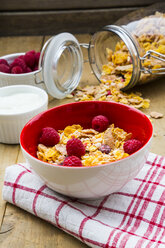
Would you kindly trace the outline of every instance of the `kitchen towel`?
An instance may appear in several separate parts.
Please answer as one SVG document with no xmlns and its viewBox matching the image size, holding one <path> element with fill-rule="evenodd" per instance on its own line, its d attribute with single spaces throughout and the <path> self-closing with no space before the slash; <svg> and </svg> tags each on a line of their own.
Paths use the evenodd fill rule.
<svg viewBox="0 0 165 248">
<path fill-rule="evenodd" d="M 98 200 L 89 200 L 73 199 L 59 194 L 48 188 L 38 176 L 25 164 L 18 164 L 10 166 L 6 169 L 3 191 L 3 198 L 7 201 L 49 222 L 77 238 L 91 247 L 120 248 L 150 248 L 165 247 L 165 158 L 156 154 L 150 153 L 144 166 L 137 176 L 123 187 L 120 191 L 104 197 Z"/>
</svg>

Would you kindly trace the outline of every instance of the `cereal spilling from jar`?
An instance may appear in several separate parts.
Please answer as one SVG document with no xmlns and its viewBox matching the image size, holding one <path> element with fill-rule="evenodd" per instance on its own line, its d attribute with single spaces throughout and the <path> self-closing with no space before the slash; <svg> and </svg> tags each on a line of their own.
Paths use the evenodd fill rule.
<svg viewBox="0 0 165 248">
<path fill-rule="evenodd" d="M 66 129 L 57 131 L 50 127 L 47 127 L 42 130 L 38 146 L 37 155 L 38 159 L 55 165 L 72 166 L 82 166 L 86 167 L 99 165 L 108 163 L 122 159 L 126 157 L 135 152 L 142 147 L 142 142 L 136 139 L 132 139 L 132 134 L 127 132 L 120 128 L 113 125 L 115 124 L 109 124 L 108 119 L 104 116 L 100 115 L 93 118 L 91 128 L 87 129 L 83 129 L 82 125 L 71 125 L 64 128 Z"/>
<path fill-rule="evenodd" d="M 150 104 L 150 100 L 149 99 L 145 99 L 143 98 L 141 92 L 129 93 L 124 92 L 120 89 L 123 88 L 130 81 L 132 74 L 132 65 L 127 64 L 123 64 L 122 60 L 120 60 L 120 65 L 115 65 L 115 63 L 111 61 L 107 65 L 103 65 L 101 80 L 101 83 L 98 85 L 93 85 L 91 86 L 89 85 L 83 88 L 79 87 L 77 89 L 75 92 L 75 101 L 92 101 L 96 100 L 101 101 L 112 101 L 117 102 L 128 105 L 134 107 L 138 109 L 141 108 L 145 109 L 149 108 Z M 108 58 L 110 59 L 109 52 L 110 54 L 110 49 L 107 49 L 108 54 Z M 125 54 L 125 58 L 127 55 L 129 54 Z M 122 56 L 119 55 L 120 59 Z"/>
<path fill-rule="evenodd" d="M 107 82 L 103 83 L 98 84 L 100 85 L 91 86 L 87 86 L 83 88 L 78 88 L 75 93 L 75 101 L 92 101 L 96 100 L 101 101 L 112 101 L 121 103 L 134 107 L 138 109 L 141 108 L 145 108 L 143 109 L 149 108 L 150 104 L 150 100 L 148 99 L 143 99 L 140 92 L 132 93 L 128 94 L 128 93 L 123 92 L 115 86 L 113 86 Z"/>
<path fill-rule="evenodd" d="M 165 56 L 165 14 L 157 12 L 153 15 L 149 16 L 137 21 L 136 28 L 133 24 L 133 30 L 130 30 L 134 39 L 135 39 L 139 47 L 139 51 L 141 58 L 150 50 L 157 52 Z M 119 89 L 124 87 L 128 85 L 131 79 L 133 70 L 132 59 L 128 49 L 124 42 L 122 41 L 116 43 L 114 51 L 108 48 L 107 49 L 107 57 L 108 63 L 105 65 L 103 65 L 102 71 L 101 82 L 107 82 L 111 83 L 113 81 Z M 146 56 L 146 58 L 142 61 L 142 65 L 146 71 L 151 70 L 153 73 L 158 71 L 156 69 L 165 68 L 165 62 L 154 57 L 150 57 Z M 139 82 L 144 83 L 155 78 L 156 74 L 144 73 L 142 71 Z M 131 22 L 129 25 L 131 26 Z"/>
<path fill-rule="evenodd" d="M 96 86 L 88 86 L 82 89 L 82 88 L 76 91 L 76 100 L 79 101 L 93 100 L 106 101 L 113 101 L 123 103 L 132 106 L 136 108 L 149 108 L 150 103 L 149 99 L 143 99 L 140 93 L 124 93 L 120 90 L 128 85 L 131 80 L 132 76 L 133 68 L 132 60 L 131 56 L 127 47 L 123 41 L 117 42 L 114 50 L 107 48 L 106 52 L 107 54 L 107 64 L 102 65 L 102 72 L 100 80 L 101 81 L 100 85 Z M 147 51 L 152 50 L 159 53 L 165 55 L 165 14 L 157 12 L 155 14 L 144 18 L 137 22 L 137 24 L 132 31 L 133 36 L 139 45 L 140 56 L 143 57 Z M 165 67 L 165 62 L 157 59 L 153 57 L 147 57 L 143 60 L 142 65 L 146 71 L 151 70 L 155 73 L 160 69 Z M 139 84 L 145 83 L 158 77 L 156 74 L 144 73 L 142 72 L 139 80 Z"/>
</svg>

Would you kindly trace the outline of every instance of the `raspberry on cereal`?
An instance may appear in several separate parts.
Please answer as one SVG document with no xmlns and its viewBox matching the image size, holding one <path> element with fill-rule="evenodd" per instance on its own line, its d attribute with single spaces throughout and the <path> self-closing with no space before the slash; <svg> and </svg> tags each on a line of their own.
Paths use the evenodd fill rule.
<svg viewBox="0 0 165 248">
<path fill-rule="evenodd" d="M 11 73 L 15 74 L 19 74 L 23 73 L 23 69 L 19 66 L 14 66 L 13 68 L 12 66 Z"/>
<path fill-rule="evenodd" d="M 0 64 L 3 64 L 9 66 L 8 62 L 4 59 L 0 59 Z"/>
<path fill-rule="evenodd" d="M 80 158 L 79 158 L 76 156 L 68 156 L 70 157 L 66 157 L 63 163 L 63 166 L 71 167 L 75 166 L 74 167 L 76 166 L 78 167 L 82 166 L 82 162 L 81 162 Z"/>
<path fill-rule="evenodd" d="M 97 131 L 99 132 L 103 132 L 104 131 L 108 128 L 109 124 L 109 121 L 107 117 L 102 115 L 97 115 L 99 116 L 95 116 L 92 120 L 92 128 Z"/>
<path fill-rule="evenodd" d="M 142 142 L 136 139 L 129 139 L 131 140 L 126 140 L 128 141 L 124 142 L 123 149 L 124 147 L 124 152 L 130 154 L 134 153 L 135 152 L 141 148 L 143 144 L 142 143 Z"/>
<path fill-rule="evenodd" d="M 66 145 L 67 154 L 70 156 L 74 155 L 75 156 L 80 157 L 84 155 L 85 155 L 85 147 L 80 139 L 77 138 L 73 138 L 69 140 L 68 141 Z"/>
<path fill-rule="evenodd" d="M 0 72 L 6 73 L 10 73 L 10 67 L 5 64 L 0 64 Z"/>
<path fill-rule="evenodd" d="M 59 142 L 60 138 L 60 137 L 58 133 L 54 128 L 50 127 L 46 127 L 42 129 L 40 139 L 39 137 L 39 142 L 44 145 L 47 146 L 53 146 L 57 144 Z"/>
</svg>

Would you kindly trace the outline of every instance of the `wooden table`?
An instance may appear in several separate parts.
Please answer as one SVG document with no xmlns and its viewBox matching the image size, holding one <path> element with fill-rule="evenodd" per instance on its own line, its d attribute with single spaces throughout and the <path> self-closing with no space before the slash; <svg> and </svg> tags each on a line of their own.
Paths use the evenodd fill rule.
<svg viewBox="0 0 165 248">
<path fill-rule="evenodd" d="M 0 248 L 40 248 L 69 248 L 88 247 L 79 241 L 48 223 L 24 211 L 19 208 L 7 203 L 2 200 L 2 193 L 0 189 L 0 224 L 1 228 L 0 235 Z M 12 37 L 0 38 L 0 56 L 7 54 L 18 52 L 24 52 L 35 49 L 37 51 L 39 51 L 48 37 L 38 36 L 36 37 Z M 150 108 L 144 112 L 148 114 L 152 111 L 157 111 L 163 113 L 165 116 L 165 79 L 161 79 L 135 89 L 142 92 L 144 97 L 151 99 L 151 104 Z M 2 189 L 5 170 L 6 167 L 12 164 L 24 161 L 19 145 L 8 145 L 0 144 L 0 188 Z M 165 131 L 164 118 L 157 120 L 153 120 L 154 129 L 156 135 L 153 139 L 151 150 L 153 152 L 161 155 L 165 155 Z M 97 81 L 95 77 L 91 74 L 91 70 L 87 62 L 86 64 L 85 62 L 83 75 L 81 81 L 83 83 L 96 83 Z M 50 98 L 49 107 L 53 107 L 57 105 L 73 101 L 73 99 L 57 100 Z M 90 38 L 90 35 L 77 35 L 78 40 L 81 42 L 88 42 Z M 84 49 L 84 58 L 87 59 L 87 53 Z"/>
</svg>

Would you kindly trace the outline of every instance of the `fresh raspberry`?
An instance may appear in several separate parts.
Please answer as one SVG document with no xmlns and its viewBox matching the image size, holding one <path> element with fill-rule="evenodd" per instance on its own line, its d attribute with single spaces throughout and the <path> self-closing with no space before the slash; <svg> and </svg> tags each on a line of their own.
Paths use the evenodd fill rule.
<svg viewBox="0 0 165 248">
<path fill-rule="evenodd" d="M 35 63 L 35 51 L 31 51 L 27 52 L 24 56 L 24 60 L 27 66 L 31 68 L 32 69 L 34 67 Z"/>
<path fill-rule="evenodd" d="M 57 132 L 54 128 L 50 127 L 46 127 L 42 129 L 40 139 L 39 137 L 39 142 L 44 145 L 47 146 L 53 146 L 57 144 L 59 142 L 60 138 L 59 134 Z"/>
<path fill-rule="evenodd" d="M 0 59 L 0 64 L 3 64 L 9 66 L 8 62 L 4 59 Z"/>
<path fill-rule="evenodd" d="M 14 66 L 13 68 L 12 66 L 11 73 L 15 74 L 19 74 L 23 73 L 23 69 L 19 66 Z"/>
<path fill-rule="evenodd" d="M 38 66 L 35 66 L 33 70 L 34 71 L 38 70 Z"/>
<path fill-rule="evenodd" d="M 17 58 L 24 60 L 24 55 L 21 55 Z"/>
<path fill-rule="evenodd" d="M 107 96 L 111 95 L 111 91 L 109 89 L 107 92 Z"/>
<path fill-rule="evenodd" d="M 142 142 L 136 139 L 129 139 L 131 140 L 126 140 L 128 141 L 124 142 L 123 149 L 124 147 L 124 152 L 130 154 L 134 153 L 135 152 L 141 148 L 142 146 Z"/>
<path fill-rule="evenodd" d="M 99 149 L 102 153 L 109 154 L 111 150 L 112 149 L 108 146 L 110 145 L 105 145 L 103 143 Z"/>
<path fill-rule="evenodd" d="M 40 56 L 40 52 L 37 52 L 35 55 L 35 65 L 39 66 L 38 65 L 38 64 Z"/>
<path fill-rule="evenodd" d="M 10 73 L 10 67 L 5 64 L 0 64 L 0 72 L 6 73 Z"/>
<path fill-rule="evenodd" d="M 26 68 L 26 73 L 32 72 L 31 68 L 29 67 Z"/>
<path fill-rule="evenodd" d="M 107 119 L 108 118 L 102 115 L 97 115 L 99 116 L 95 116 L 92 120 L 92 128 L 97 131 L 99 132 L 103 132 L 104 131 L 108 128 L 109 124 L 109 120 Z"/>
<path fill-rule="evenodd" d="M 16 66 L 18 66 L 22 68 L 23 72 L 21 73 L 25 73 L 27 69 L 27 68 L 26 64 L 24 60 L 20 58 L 16 58 L 11 64 L 10 67 L 11 69 Z"/>
<path fill-rule="evenodd" d="M 36 54 L 36 51 L 35 50 L 31 50 L 26 53 L 30 53 L 34 55 Z"/>
<path fill-rule="evenodd" d="M 75 166 L 79 167 L 82 166 L 82 162 L 81 162 L 80 158 L 79 158 L 75 156 L 70 156 L 66 158 L 65 159 L 63 163 L 63 166 L 71 167 L 70 166 L 72 167 Z"/>
<path fill-rule="evenodd" d="M 68 156 L 72 156 L 73 155 L 79 157 L 83 156 L 85 153 L 85 147 L 81 141 L 82 140 L 75 138 L 73 138 L 69 140 L 68 141 L 66 145 L 66 148 Z"/>
</svg>

